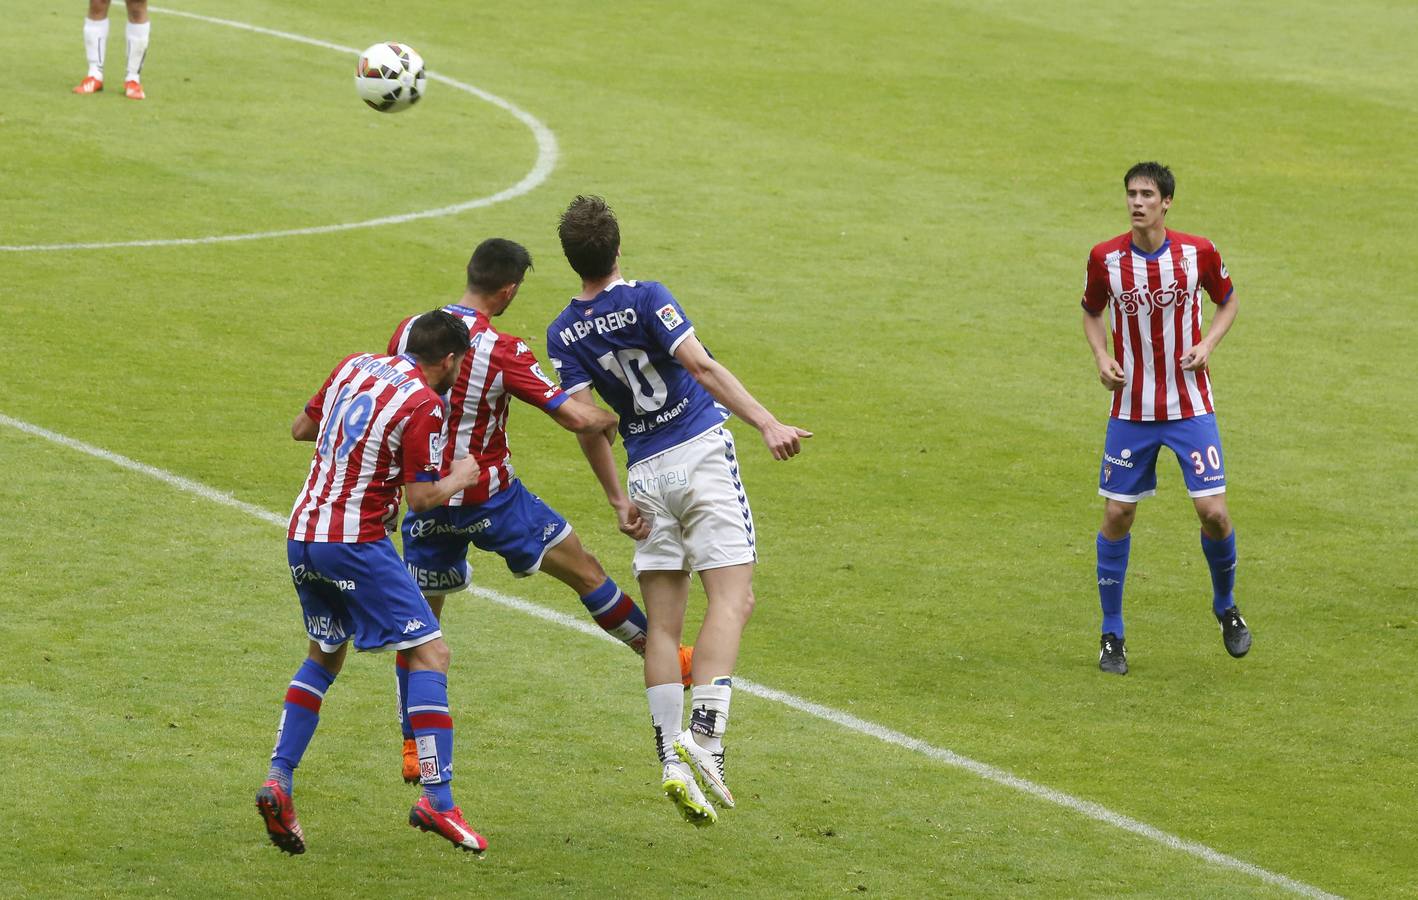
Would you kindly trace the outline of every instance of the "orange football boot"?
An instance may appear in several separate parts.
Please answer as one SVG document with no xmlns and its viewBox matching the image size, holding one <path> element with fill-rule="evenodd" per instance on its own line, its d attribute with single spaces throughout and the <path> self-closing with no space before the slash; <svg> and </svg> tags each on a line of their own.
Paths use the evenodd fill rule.
<svg viewBox="0 0 1418 900">
<path fill-rule="evenodd" d="M 145 100 L 145 94 L 142 86 L 139 81 L 133 80 L 124 82 L 125 95 L 128 99 L 139 100 Z"/>
<path fill-rule="evenodd" d="M 94 94 L 103 90 L 103 82 L 98 78 L 91 76 L 87 76 L 78 85 L 73 88 L 73 93 L 78 94 Z"/>
<path fill-rule="evenodd" d="M 681 672 L 683 686 L 686 688 L 692 686 L 692 677 L 691 672 L 692 668 L 693 646 L 681 645 L 678 650 L 678 655 Z"/>
<path fill-rule="evenodd" d="M 407 783 L 417 783 L 421 781 L 421 776 L 416 744 L 415 740 L 409 739 L 403 742 L 402 771 L 403 780 Z"/>
</svg>

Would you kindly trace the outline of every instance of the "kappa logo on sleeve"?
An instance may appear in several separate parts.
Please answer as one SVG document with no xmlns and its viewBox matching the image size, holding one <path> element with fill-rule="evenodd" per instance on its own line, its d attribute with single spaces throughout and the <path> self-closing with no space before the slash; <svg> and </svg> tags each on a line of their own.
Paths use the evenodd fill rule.
<svg viewBox="0 0 1418 900">
<path fill-rule="evenodd" d="M 684 321 L 672 304 L 668 304 L 658 309 L 656 313 L 662 323 L 667 330 L 673 330 L 682 325 Z"/>
</svg>

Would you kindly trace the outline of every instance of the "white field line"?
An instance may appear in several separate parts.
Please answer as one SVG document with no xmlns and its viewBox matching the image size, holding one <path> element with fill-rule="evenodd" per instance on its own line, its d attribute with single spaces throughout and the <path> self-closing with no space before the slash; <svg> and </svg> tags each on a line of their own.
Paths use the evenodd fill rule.
<svg viewBox="0 0 1418 900">
<path fill-rule="evenodd" d="M 1227 855 L 1198 842 L 1181 838 L 1097 804 L 1019 777 L 1008 772 L 853 715 L 796 696 L 792 694 L 736 677 L 734 688 L 766 700 L 773 701 L 834 724 L 968 772 L 993 783 L 1004 786 L 1223 868 L 1230 869 L 1303 896 L 1318 898 L 1337 897 L 1318 888 Z M 285 529 L 287 518 L 240 500 L 229 494 L 183 477 L 0 413 L 0 424 L 154 478 L 178 489 L 244 512 Z M 619 643 L 592 623 L 523 599 L 476 586 L 470 592 L 491 602 L 612 643 Z"/>
<path fill-rule="evenodd" d="M 509 101 L 469 84 L 429 71 L 427 79 L 442 83 L 476 97 L 507 112 L 524 124 L 533 134 L 539 150 L 533 168 L 515 185 L 494 194 L 438 208 L 386 216 L 355 222 L 270 231 L 188 238 L 150 239 L 102 242 L 19 245 L 0 245 L 0 252 L 51 251 L 201 245 L 321 234 L 403 223 L 423 219 L 443 217 L 496 204 L 528 193 L 546 181 L 556 165 L 559 153 L 557 140 L 550 129 L 529 113 Z M 150 11 L 238 29 L 330 50 L 357 55 L 361 50 L 304 36 L 233 21 L 153 6 Z"/>
</svg>

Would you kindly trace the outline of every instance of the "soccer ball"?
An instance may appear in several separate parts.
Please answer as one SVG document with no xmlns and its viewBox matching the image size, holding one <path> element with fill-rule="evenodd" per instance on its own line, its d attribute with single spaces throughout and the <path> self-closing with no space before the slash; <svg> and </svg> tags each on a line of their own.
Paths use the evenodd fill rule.
<svg viewBox="0 0 1418 900">
<path fill-rule="evenodd" d="M 420 100 L 425 89 L 426 78 L 423 58 L 409 46 L 394 42 L 386 42 L 372 45 L 360 55 L 356 68 L 355 87 L 360 98 L 370 107 L 381 112 L 397 112 L 408 108 Z"/>
</svg>

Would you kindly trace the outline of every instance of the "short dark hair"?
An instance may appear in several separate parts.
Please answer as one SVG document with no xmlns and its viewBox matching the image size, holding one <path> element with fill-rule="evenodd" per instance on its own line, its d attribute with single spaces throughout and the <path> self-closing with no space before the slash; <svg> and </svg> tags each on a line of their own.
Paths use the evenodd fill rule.
<svg viewBox="0 0 1418 900">
<path fill-rule="evenodd" d="M 450 354 L 463 354 L 469 349 L 470 343 L 468 328 L 461 319 L 441 309 L 437 309 L 419 316 L 411 325 L 406 346 L 407 352 L 415 357 L 421 364 L 437 364 Z"/>
<path fill-rule="evenodd" d="M 480 243 L 474 251 L 467 265 L 467 288 L 482 293 L 491 294 L 510 284 L 521 283 L 527 270 L 533 266 L 529 251 L 523 246 L 513 241 L 501 238 L 490 238 Z"/>
<path fill-rule="evenodd" d="M 1173 198 L 1175 189 L 1175 179 L 1170 169 L 1161 163 L 1153 161 L 1135 163 L 1128 171 L 1124 178 L 1124 188 L 1135 178 L 1144 178 L 1152 181 L 1157 188 L 1162 198 Z"/>
<path fill-rule="evenodd" d="M 617 219 L 603 198 L 593 195 L 578 195 L 570 204 L 560 218 L 558 232 L 564 253 L 572 269 L 585 280 L 594 280 L 608 277 L 615 267 L 620 244 L 620 234 Z"/>
</svg>

